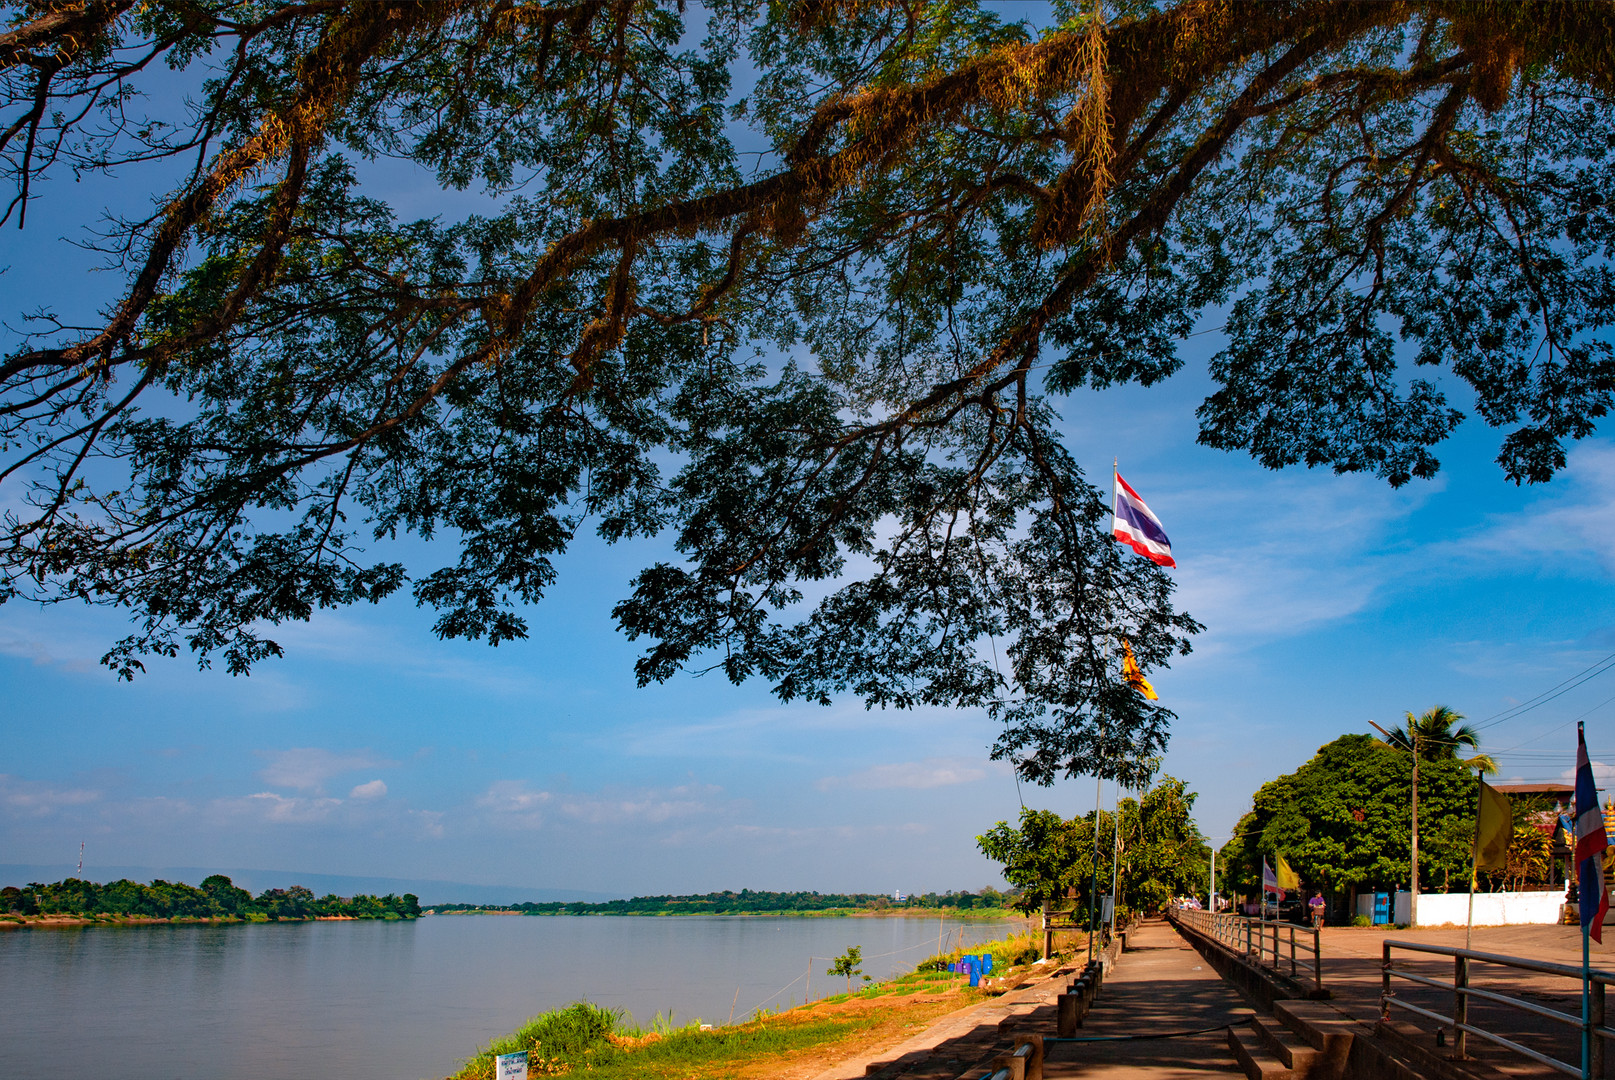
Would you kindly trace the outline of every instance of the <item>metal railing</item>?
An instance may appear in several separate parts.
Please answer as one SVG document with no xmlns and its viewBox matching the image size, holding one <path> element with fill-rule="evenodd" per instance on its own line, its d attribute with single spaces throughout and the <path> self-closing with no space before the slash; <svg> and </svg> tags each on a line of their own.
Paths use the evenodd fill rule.
<svg viewBox="0 0 1615 1080">
<path fill-rule="evenodd" d="M 1588 1075 L 1596 1080 L 1605 1077 L 1606 1040 L 1615 1038 L 1615 1031 L 1605 1026 L 1606 985 L 1615 981 L 1615 972 L 1591 969 L 1590 1020 L 1586 1025 L 1579 1014 L 1570 1014 L 1513 996 L 1469 985 L 1471 964 L 1482 964 L 1582 981 L 1584 972 L 1581 967 L 1458 948 L 1391 940 L 1383 941 L 1381 1014 L 1386 1020 L 1394 1007 L 1453 1028 L 1455 1054 L 1461 1058 L 1467 1051 L 1467 1038 L 1471 1034 L 1539 1063 L 1577 1077 L 1585 1076 L 1580 1065 L 1567 1063 L 1469 1022 L 1469 1000 L 1482 1000 L 1563 1024 L 1580 1032 L 1591 1032 Z M 1397 998 L 1392 988 L 1393 977 L 1454 995 L 1450 1017 Z M 1392 948 L 1411 953 L 1454 958 L 1453 976 L 1450 982 L 1394 967 Z"/>
<path fill-rule="evenodd" d="M 1318 927 L 1194 909 L 1175 909 L 1170 912 L 1171 917 L 1259 966 L 1268 966 L 1279 972 L 1287 962 L 1291 977 L 1304 979 L 1303 966 L 1310 968 L 1309 975 L 1317 990 L 1323 990 L 1320 932 Z M 1298 952 L 1303 954 L 1301 961 L 1297 959 Z"/>
</svg>

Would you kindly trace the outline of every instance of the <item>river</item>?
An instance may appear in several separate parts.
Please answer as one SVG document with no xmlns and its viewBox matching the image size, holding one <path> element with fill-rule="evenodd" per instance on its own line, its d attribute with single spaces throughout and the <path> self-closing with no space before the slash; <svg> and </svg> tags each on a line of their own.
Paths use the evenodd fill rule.
<svg viewBox="0 0 1615 1080">
<path fill-rule="evenodd" d="M 0 1077 L 29 1080 L 65 1075 L 114 1075 L 127 1080 L 265 1080 L 319 1076 L 352 1080 L 434 1080 L 445 1076 L 483 1045 L 538 1013 L 582 999 L 626 1011 L 642 1026 L 671 1011 L 673 1022 L 742 1020 L 758 1007 L 778 1008 L 845 990 L 845 981 L 825 974 L 832 957 L 857 944 L 864 952 L 863 972 L 879 978 L 911 969 L 944 941 L 969 944 L 1003 936 L 1012 924 L 906 918 L 634 917 L 447 915 L 404 922 L 331 922 L 210 926 L 178 925 L 6 931 L 0 939 Z"/>
</svg>

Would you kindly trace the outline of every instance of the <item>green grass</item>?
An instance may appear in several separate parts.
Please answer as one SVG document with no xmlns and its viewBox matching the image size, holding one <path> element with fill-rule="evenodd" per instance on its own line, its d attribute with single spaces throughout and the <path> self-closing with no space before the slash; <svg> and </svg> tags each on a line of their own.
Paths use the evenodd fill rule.
<svg viewBox="0 0 1615 1080">
<path fill-rule="evenodd" d="M 485 1047 L 450 1080 L 492 1080 L 494 1055 L 528 1050 L 531 1077 L 578 1071 L 603 1080 L 668 1080 L 696 1075 L 726 1076 L 751 1064 L 854 1037 L 892 1018 L 886 1007 L 816 1016 L 812 1010 L 794 1010 L 731 1026 L 702 1031 L 698 1021 L 676 1029 L 658 1013 L 647 1030 L 637 1027 L 620 1011 L 581 1002 L 533 1018 L 517 1031 Z M 938 962 L 958 959 L 965 949 L 927 959 L 909 974 L 820 1000 L 823 1005 L 853 1000 L 894 999 L 960 987 L 965 977 L 936 969 Z M 969 947 L 969 952 L 992 954 L 995 974 L 1039 957 L 1033 935 L 1020 935 Z M 614 1040 L 641 1040 L 649 1034 L 657 1038 L 624 1045 Z M 898 1000 L 891 1001 L 892 1008 L 907 1008 Z"/>
</svg>

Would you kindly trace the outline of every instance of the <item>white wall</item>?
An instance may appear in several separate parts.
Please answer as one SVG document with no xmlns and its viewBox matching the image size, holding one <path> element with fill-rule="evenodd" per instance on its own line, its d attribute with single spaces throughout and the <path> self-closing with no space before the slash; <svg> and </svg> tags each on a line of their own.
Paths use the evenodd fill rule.
<svg viewBox="0 0 1615 1080">
<path fill-rule="evenodd" d="M 1535 924 L 1559 924 L 1564 902 L 1564 894 L 1556 890 L 1547 892 L 1507 892 L 1475 893 L 1474 898 L 1474 924 L 1480 926 Z M 1426 893 L 1419 896 L 1417 925 L 1465 924 L 1468 919 L 1469 893 L 1432 894 Z M 1404 890 L 1395 894 L 1392 919 L 1398 924 L 1410 924 L 1409 908 L 1410 894 Z"/>
</svg>

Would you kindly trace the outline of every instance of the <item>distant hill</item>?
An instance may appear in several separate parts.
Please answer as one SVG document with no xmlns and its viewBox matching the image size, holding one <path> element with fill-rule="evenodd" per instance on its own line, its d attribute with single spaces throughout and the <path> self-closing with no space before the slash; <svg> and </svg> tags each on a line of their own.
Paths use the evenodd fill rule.
<svg viewBox="0 0 1615 1080">
<path fill-rule="evenodd" d="M 218 867 L 86 866 L 83 877 L 100 884 L 124 878 L 145 883 L 157 878 L 196 885 L 211 874 L 225 874 L 237 886 L 257 894 L 266 889 L 303 885 L 318 895 L 377 895 L 415 893 L 423 906 L 446 903 L 513 905 L 525 903 L 596 903 L 621 899 L 620 895 L 602 892 L 512 885 L 474 884 L 439 880 L 322 874 L 291 870 Z M 22 886 L 31 882 L 57 882 L 74 874 L 74 864 L 0 864 L 0 885 Z"/>
<path fill-rule="evenodd" d="M 574 901 L 526 902 L 509 906 L 465 901 L 427 905 L 440 913 L 455 911 L 499 911 L 533 915 L 737 915 L 784 914 L 801 915 L 864 912 L 897 914 L 948 910 L 959 914 L 976 913 L 999 916 L 1014 896 L 988 888 L 977 894 L 966 891 L 912 895 L 899 901 L 880 894 L 823 894 L 816 892 L 776 892 L 745 890 L 697 895 L 636 897 L 595 903 Z"/>
</svg>

